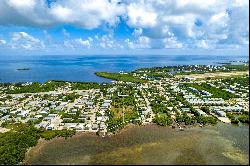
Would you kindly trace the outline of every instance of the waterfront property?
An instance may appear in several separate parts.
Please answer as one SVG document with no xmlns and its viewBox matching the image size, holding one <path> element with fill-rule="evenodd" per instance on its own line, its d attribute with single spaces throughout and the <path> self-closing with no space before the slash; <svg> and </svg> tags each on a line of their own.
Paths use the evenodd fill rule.
<svg viewBox="0 0 250 166">
<path fill-rule="evenodd" d="M 40 138 L 51 139 L 58 136 L 66 137 L 70 136 L 76 132 L 92 132 L 104 136 L 116 133 L 127 125 L 132 123 L 138 125 L 155 124 L 162 126 L 170 126 L 184 130 L 188 126 L 198 126 L 215 125 L 219 119 L 220 122 L 237 124 L 242 123 L 246 124 L 249 123 L 249 109 L 248 80 L 249 76 L 237 76 L 236 79 L 230 79 L 226 76 L 215 79 L 190 79 L 178 77 L 181 73 L 172 74 L 168 73 L 174 68 L 176 70 L 180 69 L 184 70 L 191 69 L 196 73 L 199 67 L 199 72 L 222 71 L 227 69 L 224 67 L 215 68 L 212 66 L 179 66 L 175 67 L 166 67 L 154 69 L 141 69 L 131 72 L 122 72 L 110 75 L 107 77 L 115 77 L 115 81 L 109 84 L 105 83 L 101 84 L 91 82 L 87 83 L 60 81 L 49 81 L 43 84 L 39 83 L 0 84 L 0 99 L 1 131 L 8 136 L 12 131 L 19 132 L 17 125 L 27 125 L 23 130 L 32 130 L 36 139 Z M 224 90 L 229 88 L 231 91 Z"/>
</svg>

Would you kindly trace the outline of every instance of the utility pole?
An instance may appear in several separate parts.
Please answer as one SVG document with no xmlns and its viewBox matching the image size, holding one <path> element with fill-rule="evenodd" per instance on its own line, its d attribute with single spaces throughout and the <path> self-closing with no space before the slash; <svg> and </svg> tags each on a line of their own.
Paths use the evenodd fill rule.
<svg viewBox="0 0 250 166">
<path fill-rule="evenodd" d="M 124 122 L 124 105 L 123 107 L 123 124 Z"/>
</svg>

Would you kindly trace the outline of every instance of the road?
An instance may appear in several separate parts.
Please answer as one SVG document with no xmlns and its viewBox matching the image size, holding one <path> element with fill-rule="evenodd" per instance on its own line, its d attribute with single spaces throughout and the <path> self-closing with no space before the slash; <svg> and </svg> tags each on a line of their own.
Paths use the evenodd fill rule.
<svg viewBox="0 0 250 166">
<path fill-rule="evenodd" d="M 151 105 L 150 107 L 150 103 L 143 90 L 141 90 L 143 97 L 145 100 L 147 108 L 147 110 L 151 116 L 150 117 L 150 118 L 145 119 L 141 122 L 143 123 L 141 124 L 152 123 L 152 121 L 155 115 L 152 110 Z"/>
</svg>

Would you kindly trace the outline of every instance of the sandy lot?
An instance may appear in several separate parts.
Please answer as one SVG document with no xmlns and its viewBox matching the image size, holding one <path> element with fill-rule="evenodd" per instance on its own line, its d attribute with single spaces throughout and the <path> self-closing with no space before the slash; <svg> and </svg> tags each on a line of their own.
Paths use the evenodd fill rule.
<svg viewBox="0 0 250 166">
<path fill-rule="evenodd" d="M 225 77 L 234 76 L 247 75 L 245 74 L 249 75 L 249 71 L 236 71 L 234 72 L 224 72 L 210 73 L 198 74 L 182 75 L 176 75 L 177 78 L 186 77 L 198 79 L 196 78 L 205 78 L 212 77 L 210 78 L 215 77 Z"/>
<path fill-rule="evenodd" d="M 0 127 L 0 133 L 4 133 L 9 131 L 11 129 L 8 129 Z"/>
</svg>

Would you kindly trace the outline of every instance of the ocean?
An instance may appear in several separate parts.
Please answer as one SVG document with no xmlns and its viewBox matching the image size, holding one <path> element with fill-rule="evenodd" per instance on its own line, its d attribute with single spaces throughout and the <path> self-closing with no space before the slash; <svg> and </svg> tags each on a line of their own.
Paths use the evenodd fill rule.
<svg viewBox="0 0 250 166">
<path fill-rule="evenodd" d="M 211 64 L 218 65 L 218 62 L 227 62 L 235 60 L 247 60 L 250 58 L 247 56 L 233 56 L 195 55 L 138 55 L 122 55 L 124 56 L 119 55 L 115 56 L 116 55 L 72 55 L 68 56 L 64 55 L 48 55 L 40 56 L 36 55 L 32 56 L 30 55 L 28 56 L 0 56 L 0 82 L 39 82 L 43 83 L 49 80 L 77 81 L 86 82 L 110 82 L 110 80 L 103 78 L 97 77 L 94 73 L 98 71 L 116 72 L 123 71 L 131 71 L 139 68 L 146 67 L 152 67 L 172 65 L 178 65 L 201 64 L 207 65 Z M 32 70 L 16 70 L 21 68 L 29 68 Z"/>
</svg>

